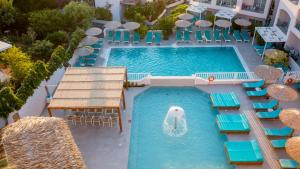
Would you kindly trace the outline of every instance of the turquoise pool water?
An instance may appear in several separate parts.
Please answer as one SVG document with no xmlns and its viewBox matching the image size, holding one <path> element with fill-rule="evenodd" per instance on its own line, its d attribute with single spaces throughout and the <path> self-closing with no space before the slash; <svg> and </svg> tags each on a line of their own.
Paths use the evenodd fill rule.
<svg viewBox="0 0 300 169">
<path fill-rule="evenodd" d="M 107 64 L 109 66 L 126 66 L 129 73 L 151 73 L 152 75 L 169 76 L 189 76 L 195 73 L 202 72 L 244 72 L 245 70 L 238 57 L 233 47 L 157 47 L 137 48 L 131 47 L 133 48 L 112 48 L 109 57 Z"/>
<path fill-rule="evenodd" d="M 223 144 L 226 140 L 226 136 L 219 133 L 215 120 L 218 112 L 212 108 L 207 94 L 195 88 L 171 88 L 155 87 L 147 90 L 135 98 L 134 103 L 134 107 L 132 115 L 132 120 L 131 135 L 129 155 L 128 169 L 233 169 L 234 167 L 228 164 Z M 173 137 L 168 135 L 163 132 L 163 121 L 170 107 L 175 105 L 181 107 L 185 110 L 186 122 L 188 130 L 186 134 L 180 137 Z"/>
</svg>

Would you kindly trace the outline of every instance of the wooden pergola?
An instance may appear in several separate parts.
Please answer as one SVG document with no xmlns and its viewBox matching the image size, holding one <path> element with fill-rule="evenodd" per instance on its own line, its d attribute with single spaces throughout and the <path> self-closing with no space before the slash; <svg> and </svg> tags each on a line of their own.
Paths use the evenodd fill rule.
<svg viewBox="0 0 300 169">
<path fill-rule="evenodd" d="M 120 131 L 122 132 L 121 105 L 122 103 L 125 110 L 126 107 L 124 91 L 124 83 L 126 84 L 125 87 L 128 88 L 127 69 L 123 67 L 69 67 L 66 71 L 53 96 L 53 97 L 48 106 L 48 111 L 50 118 L 52 115 L 52 110 L 63 110 L 86 109 L 116 109 L 118 113 Z"/>
</svg>

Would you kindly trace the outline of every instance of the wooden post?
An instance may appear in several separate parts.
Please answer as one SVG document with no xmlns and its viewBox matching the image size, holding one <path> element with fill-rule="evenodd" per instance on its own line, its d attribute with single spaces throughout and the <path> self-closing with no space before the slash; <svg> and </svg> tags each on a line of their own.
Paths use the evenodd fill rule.
<svg viewBox="0 0 300 169">
<path fill-rule="evenodd" d="M 48 113 L 49 117 L 52 117 L 52 113 L 50 108 L 48 108 Z"/>
<path fill-rule="evenodd" d="M 128 77 L 127 68 L 125 72 L 126 85 L 125 86 L 127 91 L 128 89 L 128 84 L 129 86 L 128 81 Z"/>
<path fill-rule="evenodd" d="M 120 107 L 117 108 L 119 121 L 120 132 L 122 132 L 123 128 L 122 127 L 122 122 L 120 110 Z"/>
<path fill-rule="evenodd" d="M 125 97 L 124 90 L 122 90 L 122 94 L 123 106 L 125 110 L 126 108 L 126 104 Z"/>
</svg>

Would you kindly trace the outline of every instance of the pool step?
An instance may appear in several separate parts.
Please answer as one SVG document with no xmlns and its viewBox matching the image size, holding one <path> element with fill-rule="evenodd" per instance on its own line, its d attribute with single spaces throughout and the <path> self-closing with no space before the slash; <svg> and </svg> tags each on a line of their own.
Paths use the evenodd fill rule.
<svg viewBox="0 0 300 169">
<path fill-rule="evenodd" d="M 195 86 L 195 78 L 191 76 L 152 76 L 149 78 L 151 86 Z"/>
</svg>

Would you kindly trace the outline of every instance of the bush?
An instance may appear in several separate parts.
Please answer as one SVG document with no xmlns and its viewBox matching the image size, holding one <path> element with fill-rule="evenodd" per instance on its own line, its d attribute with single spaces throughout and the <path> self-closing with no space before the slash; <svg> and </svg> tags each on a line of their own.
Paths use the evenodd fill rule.
<svg viewBox="0 0 300 169">
<path fill-rule="evenodd" d="M 55 47 L 59 45 L 63 45 L 63 46 L 68 43 L 68 34 L 66 32 L 62 31 L 56 31 L 58 32 L 54 32 L 47 35 L 46 40 L 48 40 L 52 43 L 53 43 Z"/>
<path fill-rule="evenodd" d="M 61 68 L 64 64 L 65 63 L 70 59 L 70 56 L 66 51 L 63 46 L 59 46 L 57 47 L 56 47 L 51 55 L 51 57 L 47 63 L 47 67 L 49 75 L 48 74 L 48 78 L 59 68 Z"/>
<path fill-rule="evenodd" d="M 28 12 L 39 10 L 48 9 L 52 9 L 60 7 L 62 7 L 70 1 L 71 0 L 14 0 L 13 3 L 14 6 L 23 12 L 27 13 Z"/>
<path fill-rule="evenodd" d="M 136 13 L 133 19 L 134 22 L 143 23 L 144 23 L 144 22 L 146 19 L 144 16 L 139 13 Z"/>
<path fill-rule="evenodd" d="M 76 49 L 79 43 L 85 35 L 85 33 L 83 29 L 79 28 L 78 28 L 72 33 L 71 38 L 69 43 L 68 52 L 71 53 Z"/>
<path fill-rule="evenodd" d="M 188 5 L 186 4 L 182 4 L 180 5 L 179 5 L 171 11 L 171 15 L 176 14 L 180 14 L 185 13 L 187 8 L 188 8 Z"/>
<path fill-rule="evenodd" d="M 172 33 L 172 30 L 174 26 L 174 21 L 172 17 L 170 16 L 166 17 L 164 17 L 160 19 L 159 20 L 155 26 L 155 29 L 160 30 L 164 31 L 163 32 L 163 37 L 166 41 L 168 39 L 171 34 L 172 36 L 173 31 Z"/>
<path fill-rule="evenodd" d="M 281 65 L 285 67 L 287 67 L 289 64 L 289 58 L 287 57 L 287 53 L 286 53 L 283 51 L 277 51 L 275 55 L 274 53 L 275 56 L 270 56 L 266 55 L 264 58 L 264 63 L 268 65 L 275 66 Z"/>
<path fill-rule="evenodd" d="M 28 51 L 31 55 L 37 59 L 44 60 L 48 60 L 53 50 L 54 45 L 49 41 L 47 40 L 36 40 L 29 49 Z"/>
<path fill-rule="evenodd" d="M 141 39 L 143 39 L 145 36 L 148 30 L 148 27 L 143 24 L 141 24 L 139 28 L 140 29 L 138 29 L 135 31 L 139 33 Z"/>
<path fill-rule="evenodd" d="M 100 20 L 104 20 L 111 21 L 112 19 L 112 14 L 110 10 L 105 8 L 96 8 L 95 11 L 95 18 Z"/>
<path fill-rule="evenodd" d="M 213 23 L 214 25 L 214 20 L 215 16 L 211 11 L 207 11 L 205 19 Z"/>
<path fill-rule="evenodd" d="M 5 29 L 6 27 L 11 25 L 11 24 L 15 22 L 15 11 L 16 13 L 15 9 L 12 4 L 13 1 L 11 0 L 0 0 L 0 31 Z"/>
</svg>

